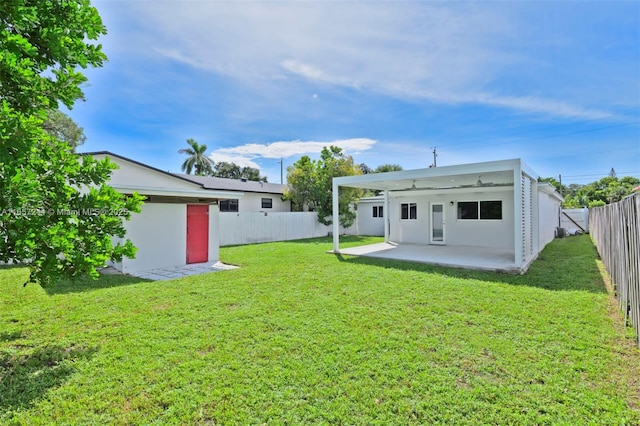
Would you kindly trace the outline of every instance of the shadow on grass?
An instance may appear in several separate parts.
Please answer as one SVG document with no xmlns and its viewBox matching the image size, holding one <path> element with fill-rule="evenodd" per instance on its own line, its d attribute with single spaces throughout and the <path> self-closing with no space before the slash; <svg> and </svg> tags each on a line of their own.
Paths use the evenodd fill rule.
<svg viewBox="0 0 640 426">
<path fill-rule="evenodd" d="M 443 275 L 458 278 L 503 283 L 541 288 L 556 291 L 584 291 L 598 293 L 607 293 L 606 286 L 597 264 L 598 254 L 588 235 L 580 236 L 554 240 L 542 251 L 524 275 L 515 275 L 504 273 L 445 267 L 407 261 L 384 259 L 369 257 L 359 257 L 336 255 L 339 260 L 343 262 L 368 265 L 377 267 L 416 271 Z"/>
<path fill-rule="evenodd" d="M 62 280 L 47 286 L 42 287 L 49 295 L 59 294 L 76 293 L 116 287 L 137 284 L 147 282 L 152 282 L 152 280 L 125 275 L 113 274 L 115 275 L 102 275 L 95 280 L 87 276 L 68 280 Z"/>
<path fill-rule="evenodd" d="M 20 331 L 14 331 L 8 332 L 4 331 L 6 332 L 0 332 L 0 342 L 8 342 L 20 339 L 24 337 L 24 334 Z"/>
<path fill-rule="evenodd" d="M 118 274 L 104 274 L 95 280 L 88 276 L 79 277 L 68 279 L 61 279 L 54 283 L 41 286 L 48 295 L 60 294 L 75 293 L 136 284 L 153 281 L 147 279 Z M 8 270 L 9 275 L 0 277 L 0 279 L 6 279 L 18 286 L 22 287 L 28 279 L 29 275 L 28 267 L 17 265 L 0 266 L 0 271 L 4 270 Z M 26 283 L 26 286 L 39 286 L 35 283 Z"/>
<path fill-rule="evenodd" d="M 34 401 L 44 396 L 49 390 L 62 384 L 75 370 L 73 362 L 80 359 L 89 359 L 97 352 L 98 348 L 65 347 L 56 345 L 37 348 L 29 353 L 18 354 L 0 351 L 0 418 L 10 412 L 27 407 Z"/>
<path fill-rule="evenodd" d="M 373 240 L 382 242 L 384 237 L 374 236 L 350 235 L 344 235 L 340 235 L 340 243 L 341 247 L 343 244 L 350 245 L 355 244 L 353 245 L 368 243 Z M 324 236 L 320 237 L 302 239 L 285 241 L 288 243 L 299 243 L 306 244 L 310 243 L 325 244 L 330 244 L 333 242 L 333 238 L 330 236 Z"/>
</svg>

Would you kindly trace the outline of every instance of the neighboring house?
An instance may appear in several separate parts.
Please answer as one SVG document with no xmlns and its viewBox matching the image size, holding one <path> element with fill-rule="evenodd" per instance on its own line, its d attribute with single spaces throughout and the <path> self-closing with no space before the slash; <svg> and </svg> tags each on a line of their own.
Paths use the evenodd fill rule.
<svg viewBox="0 0 640 426">
<path fill-rule="evenodd" d="M 341 177 L 333 179 L 333 193 L 334 217 L 336 215 L 338 187 L 351 187 L 382 191 L 382 198 L 362 199 L 358 206 L 359 233 L 366 234 L 378 232 L 382 214 L 382 233 L 387 243 L 398 245 L 432 246 L 470 247 L 469 252 L 481 248 L 488 254 L 493 251 L 507 257 L 507 263 L 498 268 L 486 267 L 523 273 L 546 244 L 553 240 L 559 221 L 561 197 L 550 184 L 537 182 L 538 175 L 519 159 L 506 160 L 414 170 Z M 339 249 L 339 233 L 334 224 L 334 252 L 347 253 Z M 424 262 L 430 263 L 429 255 L 425 255 Z"/>
<path fill-rule="evenodd" d="M 228 191 L 238 191 L 244 194 L 241 200 L 230 199 L 220 203 L 220 210 L 222 213 L 231 212 L 241 213 L 252 212 L 291 212 L 291 201 L 288 200 L 284 201 L 283 196 L 286 185 L 253 181 L 203 176 L 197 176 L 185 174 L 173 174 L 176 176 L 197 183 L 206 189 Z"/>
<path fill-rule="evenodd" d="M 125 273 L 132 273 L 164 267 L 171 267 L 203 262 L 216 263 L 219 259 L 219 203 L 229 200 L 241 200 L 244 194 L 239 191 L 210 189 L 192 179 L 188 179 L 106 151 L 85 153 L 99 160 L 107 157 L 120 167 L 112 173 L 109 185 L 122 194 L 131 194 L 135 192 L 146 197 L 140 213 L 131 215 L 131 219 L 125 222 L 126 236 L 138 249 L 135 259 L 124 258 L 121 262 L 111 265 Z"/>
<path fill-rule="evenodd" d="M 356 231 L 358 235 L 375 236 L 384 236 L 384 219 L 385 215 L 384 206 L 384 196 L 374 196 L 372 197 L 362 198 L 358 200 L 357 205 Z"/>
</svg>

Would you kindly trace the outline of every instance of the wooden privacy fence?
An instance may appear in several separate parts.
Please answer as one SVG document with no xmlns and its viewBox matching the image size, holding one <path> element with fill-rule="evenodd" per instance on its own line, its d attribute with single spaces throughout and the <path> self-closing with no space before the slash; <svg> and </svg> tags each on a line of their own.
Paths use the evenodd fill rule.
<svg viewBox="0 0 640 426">
<path fill-rule="evenodd" d="M 626 322 L 635 328 L 638 343 L 640 346 L 640 193 L 636 193 L 617 203 L 591 209 L 590 214 L 590 225 L 592 238 L 611 278 L 614 285 L 616 296 L 623 311 Z"/>
</svg>

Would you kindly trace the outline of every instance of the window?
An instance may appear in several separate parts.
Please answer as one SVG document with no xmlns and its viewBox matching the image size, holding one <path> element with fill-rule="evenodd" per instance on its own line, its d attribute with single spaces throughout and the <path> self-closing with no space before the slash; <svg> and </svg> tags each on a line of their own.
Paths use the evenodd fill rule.
<svg viewBox="0 0 640 426">
<path fill-rule="evenodd" d="M 417 218 L 417 204 L 415 203 L 402 203 L 401 206 L 401 219 L 406 220 L 416 220 Z"/>
<path fill-rule="evenodd" d="M 383 216 L 383 206 L 373 206 L 373 217 L 376 218 L 382 218 Z"/>
<path fill-rule="evenodd" d="M 478 202 L 458 202 L 458 219 L 478 219 L 479 215 L 478 214 Z"/>
<path fill-rule="evenodd" d="M 474 201 L 472 202 L 458 202 L 458 220 L 502 220 L 502 201 Z"/>
<path fill-rule="evenodd" d="M 271 208 L 273 207 L 273 203 L 272 198 L 262 198 L 261 201 L 262 208 Z"/>
<path fill-rule="evenodd" d="M 222 212 L 238 212 L 238 204 L 239 206 L 238 200 L 222 200 L 224 201 L 220 201 L 219 205 L 221 213 Z"/>
<path fill-rule="evenodd" d="M 502 220 L 502 201 L 480 201 L 480 219 L 497 220 Z"/>
</svg>

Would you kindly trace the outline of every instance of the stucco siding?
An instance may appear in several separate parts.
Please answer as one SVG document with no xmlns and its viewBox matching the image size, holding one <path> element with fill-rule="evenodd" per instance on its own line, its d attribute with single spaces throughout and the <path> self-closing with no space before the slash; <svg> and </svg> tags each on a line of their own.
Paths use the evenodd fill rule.
<svg viewBox="0 0 640 426">
<path fill-rule="evenodd" d="M 109 184 L 113 186 L 128 186 L 137 185 L 144 188 L 198 189 L 200 186 L 150 169 L 121 159 L 117 157 L 100 154 L 93 157 L 97 159 L 101 159 L 105 157 L 109 157 L 111 161 L 118 165 L 119 169 L 113 171 Z"/>
<path fill-rule="evenodd" d="M 560 202 L 555 198 L 543 192 L 539 192 L 539 249 L 541 250 L 550 242 L 555 238 L 555 234 L 558 223 L 560 211 Z"/>
<path fill-rule="evenodd" d="M 209 206 L 209 247 L 208 252 L 209 258 L 209 262 L 216 263 L 219 259 L 220 235 L 220 216 L 219 207 L 216 203 Z"/>
<path fill-rule="evenodd" d="M 163 267 L 171 267 L 186 264 L 186 204 L 163 204 L 145 203 L 142 208 L 140 214 L 132 215 L 131 220 L 126 223 L 127 236 L 138 249 L 135 259 L 124 259 L 122 263 L 124 273 L 138 272 Z"/>
<path fill-rule="evenodd" d="M 445 244 L 450 245 L 481 246 L 494 248 L 513 249 L 514 241 L 513 194 L 509 189 L 505 191 L 485 193 L 480 192 L 470 193 L 465 192 L 444 194 L 394 197 L 390 199 L 390 208 L 389 217 L 391 221 L 390 234 L 390 240 L 401 243 L 429 244 L 429 239 L 431 230 L 430 217 L 431 203 L 442 203 L 444 207 L 445 227 Z M 502 220 L 458 220 L 457 215 L 457 201 L 498 201 L 502 201 Z M 400 220 L 401 203 L 417 203 L 417 220 Z"/>
<path fill-rule="evenodd" d="M 384 221 L 388 212 L 386 212 L 382 209 L 383 217 L 373 217 L 373 207 L 383 208 L 383 201 L 369 202 L 363 201 L 358 204 L 357 209 L 357 235 L 378 236 L 384 236 Z"/>
<path fill-rule="evenodd" d="M 238 209 L 238 213 L 253 212 L 291 212 L 291 201 L 282 201 L 282 194 L 255 193 L 245 192 L 243 198 L 239 200 Z M 262 198 L 270 198 L 272 201 L 272 208 L 262 208 Z"/>
</svg>

